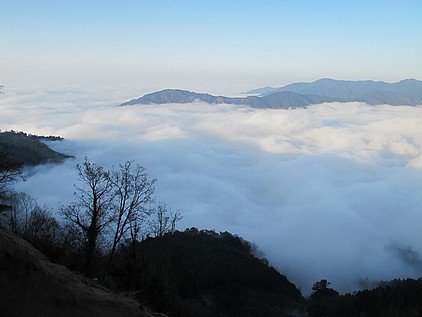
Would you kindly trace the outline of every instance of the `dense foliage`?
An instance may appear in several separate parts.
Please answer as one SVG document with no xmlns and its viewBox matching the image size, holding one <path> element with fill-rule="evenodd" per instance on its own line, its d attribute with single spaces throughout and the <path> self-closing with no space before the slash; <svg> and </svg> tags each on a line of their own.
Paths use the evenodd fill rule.
<svg viewBox="0 0 422 317">
<path fill-rule="evenodd" d="M 310 316 L 324 316 L 328 317 L 347 316 L 357 316 L 361 317 L 372 316 L 384 316 L 388 317 L 401 316 L 422 316 L 422 279 L 415 280 L 411 279 L 401 280 L 397 279 L 389 282 L 383 282 L 376 288 L 369 290 L 364 290 L 340 296 L 337 292 L 331 289 L 327 288 L 315 290 L 309 300 L 308 309 Z"/>
<path fill-rule="evenodd" d="M 63 139 L 56 136 L 48 136 L 46 137 L 27 134 L 22 132 L 10 131 L 6 131 L 4 132 L 0 132 L 0 146 L 7 147 L 13 152 L 15 159 L 22 162 L 26 165 L 35 165 L 47 163 L 59 163 L 70 156 L 54 151 L 44 143 L 41 141 L 55 141 Z"/>
<path fill-rule="evenodd" d="M 200 231 L 193 228 L 185 231 L 147 239 L 136 244 L 135 251 L 129 245 L 121 248 L 111 274 L 119 288 L 134 289 L 139 291 L 139 298 L 156 310 L 162 311 L 172 316 L 288 316 L 304 313 L 304 300 L 299 290 L 284 276 L 268 265 L 268 261 L 255 257 L 251 252 L 251 245 L 238 237 L 226 232 L 218 234 L 213 231 Z"/>
</svg>

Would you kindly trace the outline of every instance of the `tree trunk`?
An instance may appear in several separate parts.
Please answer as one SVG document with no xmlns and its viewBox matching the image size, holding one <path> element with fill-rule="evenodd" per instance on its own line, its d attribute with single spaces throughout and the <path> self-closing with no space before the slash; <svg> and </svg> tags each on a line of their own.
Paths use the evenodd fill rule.
<svg viewBox="0 0 422 317">
<path fill-rule="evenodd" d="M 137 257 L 136 250 L 136 240 L 132 239 L 131 244 L 131 249 L 132 261 L 135 262 L 136 260 L 136 255 Z"/>
<path fill-rule="evenodd" d="M 115 239 L 108 259 L 105 271 L 103 275 L 102 280 L 104 282 L 109 272 L 111 265 L 115 252 L 117 245 L 117 243 Z"/>
<path fill-rule="evenodd" d="M 93 256 L 96 248 L 97 232 L 91 228 L 90 229 L 91 232 L 88 232 L 87 239 L 88 237 L 86 253 L 86 258 L 84 270 L 86 275 L 90 276 L 91 274 L 91 269 Z"/>
</svg>

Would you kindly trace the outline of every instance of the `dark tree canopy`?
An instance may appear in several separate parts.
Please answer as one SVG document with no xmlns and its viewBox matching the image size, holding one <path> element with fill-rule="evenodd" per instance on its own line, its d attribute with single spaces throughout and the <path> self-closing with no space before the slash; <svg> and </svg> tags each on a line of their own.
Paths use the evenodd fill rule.
<svg viewBox="0 0 422 317">
<path fill-rule="evenodd" d="M 61 141 L 63 138 L 56 136 L 42 136 L 29 134 L 22 132 L 10 130 L 12 131 L 6 131 L 0 132 L 0 144 L 7 147 L 14 155 L 15 159 L 27 166 L 34 166 L 47 163 L 60 163 L 71 156 L 69 156 L 55 151 L 42 141 Z"/>
<path fill-rule="evenodd" d="M 395 280 L 388 282 L 383 282 L 376 288 L 369 290 L 364 290 L 346 294 L 340 296 L 337 292 L 328 288 L 319 288 L 323 285 L 318 282 L 318 288 L 310 298 L 308 306 L 309 316 L 338 317 L 336 316 L 352 317 L 359 316 L 363 317 L 382 316 L 390 317 L 403 316 L 415 317 L 422 316 L 422 279 L 415 280 L 413 279 L 406 279 L 404 280 Z"/>
<path fill-rule="evenodd" d="M 299 291 L 287 278 L 268 265 L 264 259 L 259 259 L 251 254 L 251 245 L 244 240 L 227 232 L 220 233 L 192 228 L 183 232 L 177 231 L 152 238 L 137 243 L 137 258 L 133 261 L 129 246 L 123 246 L 118 255 L 110 275 L 119 286 L 126 289 L 136 289 L 139 293 L 139 298 L 155 309 L 171 316 L 195 317 L 200 316 L 283 316 L 302 315 L 304 311 L 304 300 Z"/>
</svg>

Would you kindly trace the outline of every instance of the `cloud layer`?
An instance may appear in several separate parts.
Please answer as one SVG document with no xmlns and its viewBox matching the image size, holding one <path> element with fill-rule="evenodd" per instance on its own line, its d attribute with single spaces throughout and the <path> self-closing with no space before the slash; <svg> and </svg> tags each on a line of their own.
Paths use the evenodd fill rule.
<svg viewBox="0 0 422 317">
<path fill-rule="evenodd" d="M 122 95 L 112 92 L 85 92 L 78 90 L 36 91 L 16 91 L 0 96 L 1 117 L 0 128 L 20 130 L 33 133 L 63 135 L 67 141 L 51 145 L 56 149 L 77 157 L 62 165 L 37 167 L 27 182 L 19 184 L 18 188 L 53 206 L 71 200 L 76 177 L 74 169 L 76 163 L 87 155 L 94 161 L 108 166 L 130 159 L 138 161 L 147 168 L 151 176 L 158 178 L 157 197 L 182 211 L 185 216 L 180 226 L 232 231 L 257 244 L 271 263 L 308 293 L 315 280 L 327 277 L 338 290 L 346 291 L 358 288 L 369 281 L 402 277 L 419 277 L 422 273 L 422 263 L 418 263 L 422 249 L 421 231 L 422 213 L 422 107 L 370 106 L 358 103 L 314 105 L 307 109 L 285 110 L 263 110 L 224 105 L 213 106 L 201 104 L 152 106 L 115 107 Z"/>
</svg>

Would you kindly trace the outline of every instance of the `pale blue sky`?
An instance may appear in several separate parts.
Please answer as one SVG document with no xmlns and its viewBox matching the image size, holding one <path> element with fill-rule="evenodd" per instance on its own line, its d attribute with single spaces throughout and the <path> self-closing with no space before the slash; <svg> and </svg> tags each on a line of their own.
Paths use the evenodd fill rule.
<svg viewBox="0 0 422 317">
<path fill-rule="evenodd" d="M 218 92 L 267 85 L 279 85 L 293 81 L 331 77 L 343 79 L 371 79 L 392 81 L 410 77 L 422 79 L 422 1 L 359 1 L 300 0 L 282 1 L 219 1 L 172 1 L 156 0 L 144 1 L 126 0 L 114 1 L 74 0 L 70 1 L 56 0 L 23 1 L 0 0 L 0 81 L 16 83 L 30 81 L 70 83 L 97 81 L 144 84 L 152 88 L 162 88 L 166 86 L 188 88 Z"/>
</svg>

